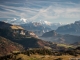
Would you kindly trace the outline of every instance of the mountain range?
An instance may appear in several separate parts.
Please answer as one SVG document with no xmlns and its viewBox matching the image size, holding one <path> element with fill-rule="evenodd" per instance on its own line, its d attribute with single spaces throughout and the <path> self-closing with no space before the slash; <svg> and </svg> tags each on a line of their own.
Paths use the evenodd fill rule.
<svg viewBox="0 0 80 60">
<path fill-rule="evenodd" d="M 73 22 L 75 23 L 67 24 L 58 23 L 54 23 L 47 21 L 41 20 L 36 22 L 34 21 L 29 21 L 26 19 L 22 18 L 18 19 L 15 18 L 11 20 L 7 20 L 8 23 L 17 24 L 18 24 L 23 27 L 23 28 L 27 30 L 32 31 L 39 36 L 41 36 L 43 33 L 48 32 L 52 30 L 56 30 L 57 33 L 61 34 L 65 34 L 76 35 L 80 36 L 80 20 L 78 21 Z M 19 20 L 21 21 L 18 21 Z"/>
<path fill-rule="evenodd" d="M 15 18 L 11 20 L 8 19 L 7 21 L 4 21 L 11 24 L 19 25 L 23 27 L 25 29 L 29 31 L 32 31 L 39 36 L 40 36 L 44 33 L 52 30 L 56 30 L 59 26 L 65 25 L 61 23 L 54 23 L 47 21 L 42 20 L 36 21 L 28 21 L 27 19 L 21 18 Z M 18 22 L 18 20 L 19 20 L 19 21 Z"/>
<path fill-rule="evenodd" d="M 31 22 L 24 24 L 21 25 L 21 26 L 19 25 L 15 25 L 0 21 L 0 41 L 1 41 L 0 45 L 3 46 L 4 44 L 4 48 L 0 47 L 1 49 L 0 48 L 1 52 L 3 50 L 4 53 L 0 53 L 1 54 L 6 54 L 12 51 L 16 50 L 20 50 L 21 52 L 21 48 L 23 51 L 23 49 L 36 48 L 42 48 L 53 49 L 58 48 L 62 49 L 56 45 L 60 43 L 65 44 L 74 44 L 72 45 L 78 44 L 78 46 L 80 45 L 76 42 L 80 42 L 80 36 L 76 36 L 68 34 L 61 34 L 63 32 L 66 32 L 64 31 L 63 30 L 62 28 L 62 31 L 61 33 L 59 33 L 57 33 L 61 31 L 61 30 L 59 30 L 61 27 L 64 27 L 67 32 L 75 32 L 76 29 L 77 30 L 77 34 L 79 31 L 79 24 L 80 22 L 78 21 L 75 22 L 75 23 L 67 25 L 62 26 L 57 29 L 57 30 L 53 30 L 49 28 L 50 25 L 41 24 L 36 22 L 31 23 Z M 39 36 L 34 33 L 34 31 L 39 31 L 37 30 L 42 31 L 43 29 L 47 32 L 45 32 L 41 35 L 43 36 Z M 74 28 L 75 28 L 75 30 L 71 29 L 73 30 L 72 31 L 68 30 L 66 30 L 67 28 L 65 27 L 70 27 L 70 26 Z M 10 50 L 9 51 L 10 48 L 14 48 Z M 46 28 L 43 28 L 44 25 Z M 23 26 L 24 27 L 20 27 L 22 26 Z M 49 29 L 48 31 L 46 30 Z M 6 51 L 9 50 L 8 52 Z M 47 26 L 49 27 L 46 27 Z M 27 29 L 24 29 L 25 28 Z M 39 33 L 40 35 L 40 32 Z M 11 45 L 8 45 L 9 44 Z"/>
<path fill-rule="evenodd" d="M 18 49 L 20 50 L 19 48 L 21 44 L 21 46 L 23 46 L 22 50 L 24 48 L 24 49 L 29 49 L 29 48 L 48 48 L 48 49 L 52 49 L 52 46 L 54 46 L 52 42 L 44 41 L 44 40 L 38 38 L 38 36 L 33 33 L 33 32 L 27 31 L 20 26 L 18 25 L 12 25 L 13 24 L 5 23 L 5 22 L 0 22 L 1 25 L 0 25 L 0 36 L 1 36 L 1 38 L 0 41 L 2 41 L 2 43 L 0 43 L 1 46 L 3 46 L 4 48 L 1 48 L 1 52 L 3 49 L 10 49 L 10 48 L 14 48 L 12 50 L 9 50 L 9 52 L 6 52 L 6 50 L 3 51 L 6 52 L 5 54 L 9 53 L 10 51 L 18 50 Z M 9 40 L 13 42 L 9 42 Z M 4 53 L 1 53 L 1 54 L 4 54 Z M 3 26 L 5 26 L 4 28 Z M 11 46 L 11 44 L 13 45 Z M 15 45 L 17 45 L 16 47 Z M 10 48 L 8 46 L 10 46 Z M 4 41 L 6 41 L 4 42 Z M 16 44 L 16 43 L 18 43 Z M 8 44 L 9 44 L 9 45 Z M 18 44 L 18 45 L 17 44 Z M 3 46 L 4 45 L 4 46 Z M 17 47 L 18 47 L 18 48 Z"/>
<path fill-rule="evenodd" d="M 80 42 L 80 36 L 76 36 L 67 34 L 63 35 L 56 32 L 57 31 L 52 30 L 52 31 L 47 32 L 43 34 L 40 38 L 47 41 L 51 41 L 57 43 L 64 43 L 71 44 L 76 42 Z"/>
<path fill-rule="evenodd" d="M 24 24 L 21 24 L 22 27 L 27 30 L 32 31 L 39 36 L 40 36 L 44 33 L 52 30 L 56 30 L 56 29 L 63 24 L 59 23 L 53 23 L 46 21 L 40 21 L 38 22 L 28 22 Z"/>
<path fill-rule="evenodd" d="M 80 36 L 80 21 L 74 21 L 76 22 L 66 25 L 64 25 L 57 28 L 59 29 L 56 29 L 56 33 L 57 32 L 61 34 L 67 34 L 76 35 Z"/>
</svg>

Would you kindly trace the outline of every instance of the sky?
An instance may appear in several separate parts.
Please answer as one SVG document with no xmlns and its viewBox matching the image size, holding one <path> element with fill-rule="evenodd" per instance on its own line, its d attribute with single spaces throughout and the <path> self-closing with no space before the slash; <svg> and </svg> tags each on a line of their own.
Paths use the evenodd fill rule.
<svg viewBox="0 0 80 60">
<path fill-rule="evenodd" d="M 26 22 L 27 21 L 38 21 L 42 20 L 43 21 L 47 21 L 55 23 L 60 23 L 58 22 L 65 23 L 72 23 L 76 21 L 80 20 L 80 0 L 0 0 L 0 21 L 22 21 Z"/>
</svg>

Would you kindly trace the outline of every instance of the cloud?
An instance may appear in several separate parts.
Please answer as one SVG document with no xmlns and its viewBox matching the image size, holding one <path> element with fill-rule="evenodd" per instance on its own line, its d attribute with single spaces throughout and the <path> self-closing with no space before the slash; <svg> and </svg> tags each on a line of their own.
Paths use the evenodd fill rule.
<svg viewBox="0 0 80 60">
<path fill-rule="evenodd" d="M 45 1 L 39 0 L 33 0 L 35 1 L 31 0 L 26 0 L 26 2 L 21 2 L 23 3 L 19 2 L 20 3 L 16 2 L 18 3 L 13 2 L 15 3 L 8 2 L 5 4 L 0 4 L 0 7 L 5 11 L 0 10 L 0 18 L 13 18 L 15 20 L 14 18 L 21 18 L 21 21 L 22 19 L 25 23 L 27 19 L 28 20 L 37 20 L 35 21 L 40 20 L 49 20 L 47 21 L 52 20 L 56 20 L 63 19 L 63 20 L 67 18 L 70 19 L 75 19 L 73 18 L 78 19 L 76 18 L 80 19 L 80 6 L 79 8 L 80 4 L 79 3 L 77 4 L 73 2 L 70 1 L 72 0 L 65 2 L 63 0 L 60 2 L 59 0 L 55 1 L 57 0 L 52 1 L 54 0 L 47 1 L 49 0 Z M 9 5 L 12 4 L 11 6 Z M 17 6 L 18 5 L 20 6 Z"/>
<path fill-rule="evenodd" d="M 44 8 L 40 9 L 38 13 L 34 16 L 29 19 L 35 20 L 38 19 L 38 20 L 41 19 L 45 20 L 45 19 L 49 20 L 52 19 L 55 20 L 53 19 L 64 18 L 79 18 L 80 14 L 80 8 L 76 7 L 72 8 L 74 7 L 71 8 L 71 7 L 64 8 L 66 7 L 62 8 L 64 7 L 58 7 L 50 6 L 45 9 Z"/>
</svg>

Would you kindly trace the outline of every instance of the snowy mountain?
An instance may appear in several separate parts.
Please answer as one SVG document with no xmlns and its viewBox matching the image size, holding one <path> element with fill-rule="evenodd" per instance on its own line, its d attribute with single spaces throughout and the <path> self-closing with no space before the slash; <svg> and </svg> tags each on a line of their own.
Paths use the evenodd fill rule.
<svg viewBox="0 0 80 60">
<path fill-rule="evenodd" d="M 9 19 L 5 20 L 5 22 L 16 25 L 24 24 L 28 22 L 27 19 L 23 18 L 12 18 L 14 19 Z"/>
<path fill-rule="evenodd" d="M 63 24 L 57 23 L 53 23 L 46 21 L 36 21 L 38 22 L 33 21 L 32 22 L 28 22 L 24 24 L 21 24 L 21 26 L 27 30 L 32 31 L 39 36 L 40 36 L 44 33 L 52 30 L 56 30 L 58 27 L 62 25 Z"/>
<path fill-rule="evenodd" d="M 52 30 L 56 30 L 58 27 L 64 25 L 61 23 L 54 23 L 47 21 L 42 20 L 36 21 L 30 21 L 24 18 L 15 18 L 10 20 L 9 18 L 6 22 L 9 23 L 17 25 L 20 25 L 27 30 L 32 31 L 38 35 L 42 35 L 44 33 Z"/>
<path fill-rule="evenodd" d="M 41 25 L 45 25 L 50 26 L 55 25 L 56 26 L 60 25 L 59 26 L 64 24 L 60 23 L 53 23 L 48 21 L 40 20 L 38 21 L 30 20 L 23 18 L 12 18 L 14 19 L 10 19 L 4 20 L 5 22 L 18 25 L 25 24 L 29 23 L 27 24 L 32 23 L 33 24 L 37 23 Z"/>
</svg>

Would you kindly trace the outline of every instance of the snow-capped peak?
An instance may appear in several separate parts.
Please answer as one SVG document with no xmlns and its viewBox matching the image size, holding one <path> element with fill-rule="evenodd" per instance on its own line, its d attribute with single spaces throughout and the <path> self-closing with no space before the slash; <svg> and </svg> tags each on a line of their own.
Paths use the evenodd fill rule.
<svg viewBox="0 0 80 60">
<path fill-rule="evenodd" d="M 19 19 L 25 23 L 27 23 L 27 19 L 23 18 Z"/>
<path fill-rule="evenodd" d="M 49 26 L 54 25 L 58 26 L 57 25 L 61 26 L 59 25 L 65 25 L 61 23 L 54 23 L 47 21 L 42 20 L 36 21 L 31 21 L 30 19 L 30 21 L 25 18 L 14 18 L 12 19 L 7 19 L 7 21 L 8 23 L 17 24 L 17 25 L 30 23 L 40 25 L 44 25 Z"/>
<path fill-rule="evenodd" d="M 39 23 L 49 25 L 51 25 L 51 22 L 47 21 L 44 21 L 40 20 Z"/>
<path fill-rule="evenodd" d="M 51 25 L 51 22 L 45 21 L 43 22 L 47 25 Z"/>
</svg>

